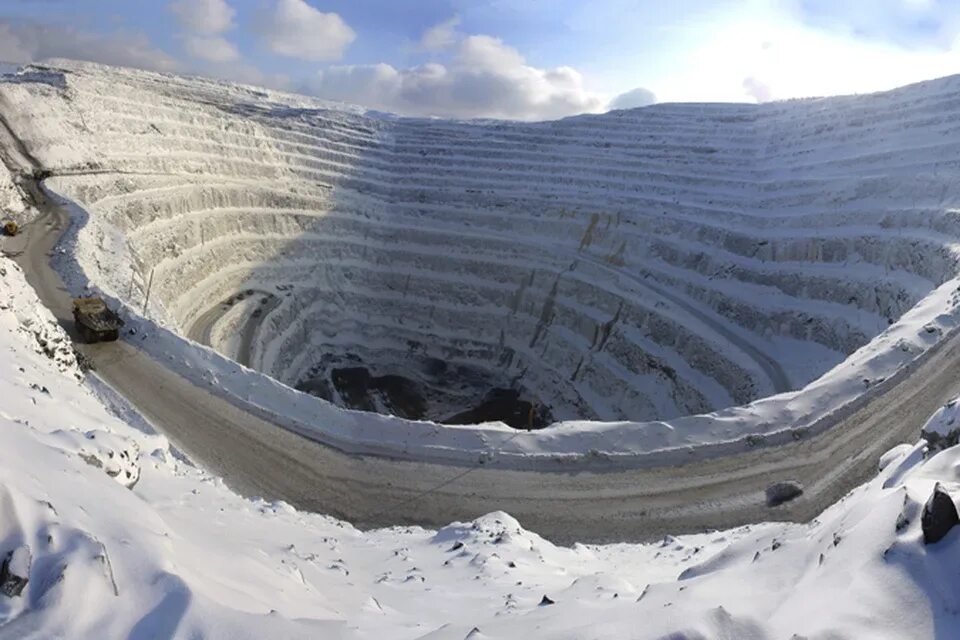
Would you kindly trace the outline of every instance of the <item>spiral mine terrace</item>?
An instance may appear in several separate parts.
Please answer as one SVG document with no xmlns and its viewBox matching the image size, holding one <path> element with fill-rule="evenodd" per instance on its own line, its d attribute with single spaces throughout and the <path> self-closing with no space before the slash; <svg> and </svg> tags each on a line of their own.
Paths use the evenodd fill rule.
<svg viewBox="0 0 960 640">
<path fill-rule="evenodd" d="M 863 347 L 957 273 L 960 126 L 956 79 L 870 96 L 752 105 L 663 105 L 543 123 L 462 122 L 369 115 L 303 98 L 202 81 L 76 64 L 37 70 L 3 86 L 1 105 L 12 127 L 54 176 L 47 184 L 89 213 L 76 245 L 91 282 L 140 309 L 149 287 L 151 314 L 169 327 L 279 381 L 347 407 L 437 421 L 470 422 L 499 419 L 521 427 L 571 420 L 650 421 L 706 413 L 805 386 Z"/>
</svg>

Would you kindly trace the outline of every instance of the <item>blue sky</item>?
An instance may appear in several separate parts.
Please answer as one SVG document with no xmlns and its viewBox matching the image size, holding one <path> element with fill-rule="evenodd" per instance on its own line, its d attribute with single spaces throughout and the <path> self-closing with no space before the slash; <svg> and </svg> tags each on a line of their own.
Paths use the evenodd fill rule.
<svg viewBox="0 0 960 640">
<path fill-rule="evenodd" d="M 52 57 L 75 57 L 158 70 L 194 73 L 302 92 L 402 113 L 470 117 L 546 118 L 659 101 L 753 101 L 878 90 L 960 71 L 960 0 L 578 0 L 0 0 L 0 58 L 17 63 Z"/>
</svg>

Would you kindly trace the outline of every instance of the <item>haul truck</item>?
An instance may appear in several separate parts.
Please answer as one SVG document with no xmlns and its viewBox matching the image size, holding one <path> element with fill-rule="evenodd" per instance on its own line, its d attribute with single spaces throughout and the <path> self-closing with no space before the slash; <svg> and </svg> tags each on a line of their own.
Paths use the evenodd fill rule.
<svg viewBox="0 0 960 640">
<path fill-rule="evenodd" d="M 99 296 L 73 299 L 73 314 L 77 329 L 84 342 L 93 343 L 118 340 L 119 330 L 123 325 L 123 321 L 115 312 L 108 308 L 105 302 Z"/>
</svg>

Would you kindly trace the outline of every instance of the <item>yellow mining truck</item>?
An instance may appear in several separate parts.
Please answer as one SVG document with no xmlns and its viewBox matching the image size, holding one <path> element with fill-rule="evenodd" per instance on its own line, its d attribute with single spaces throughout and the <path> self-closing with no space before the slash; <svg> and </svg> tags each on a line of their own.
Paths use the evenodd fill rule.
<svg viewBox="0 0 960 640">
<path fill-rule="evenodd" d="M 2 227 L 4 234 L 11 237 L 16 236 L 19 232 L 19 225 L 15 221 L 11 220 L 5 220 Z"/>
<path fill-rule="evenodd" d="M 113 310 L 109 309 L 104 301 L 99 296 L 73 299 L 73 314 L 77 329 L 84 342 L 92 343 L 117 340 L 119 336 L 119 330 L 125 322 Z"/>
</svg>

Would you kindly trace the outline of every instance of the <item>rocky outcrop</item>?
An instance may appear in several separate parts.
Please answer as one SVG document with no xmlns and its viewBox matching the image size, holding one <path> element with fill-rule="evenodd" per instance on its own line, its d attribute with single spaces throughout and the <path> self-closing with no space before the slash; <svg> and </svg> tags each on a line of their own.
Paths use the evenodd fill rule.
<svg viewBox="0 0 960 640">
<path fill-rule="evenodd" d="M 29 546 L 21 545 L 6 554 L 0 566 L 0 594 L 9 597 L 19 597 L 28 583 L 32 561 L 32 556 Z"/>
<path fill-rule="evenodd" d="M 921 435 L 928 445 L 928 453 L 934 453 L 957 445 L 960 440 L 960 420 L 958 414 L 960 407 L 955 399 L 944 405 L 938 412 L 933 415 L 921 429 Z"/>
<path fill-rule="evenodd" d="M 953 500 L 938 482 L 924 507 L 921 518 L 924 543 L 929 545 L 937 543 L 946 536 L 953 527 L 960 523 L 960 516 Z"/>
</svg>

